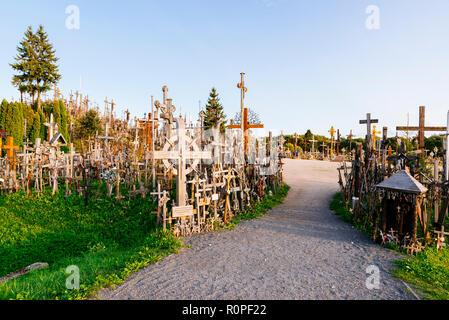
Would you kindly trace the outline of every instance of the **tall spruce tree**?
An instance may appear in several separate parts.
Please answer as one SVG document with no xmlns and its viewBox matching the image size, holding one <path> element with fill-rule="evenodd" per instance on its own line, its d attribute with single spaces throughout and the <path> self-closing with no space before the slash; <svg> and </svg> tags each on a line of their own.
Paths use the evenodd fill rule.
<svg viewBox="0 0 449 320">
<path fill-rule="evenodd" d="M 52 85 L 56 84 L 60 80 L 61 76 L 58 72 L 58 67 L 55 63 L 59 60 L 55 55 L 55 51 L 52 44 L 49 42 L 47 33 L 44 30 L 41 24 L 35 34 L 31 28 L 33 27 L 29 26 L 22 41 L 17 48 L 18 53 L 15 59 L 16 63 L 9 65 L 19 73 L 13 76 L 12 84 L 18 87 L 20 91 L 27 91 L 33 99 L 36 92 L 37 94 L 37 109 L 41 108 L 41 94 L 51 89 Z"/>
<path fill-rule="evenodd" d="M 221 124 L 220 128 L 223 132 L 225 130 L 226 120 L 226 116 L 223 111 L 223 107 L 218 96 L 217 90 L 213 87 L 210 92 L 205 112 L 206 113 L 204 121 L 204 126 L 208 128 L 214 127 L 221 119 Z"/>
</svg>

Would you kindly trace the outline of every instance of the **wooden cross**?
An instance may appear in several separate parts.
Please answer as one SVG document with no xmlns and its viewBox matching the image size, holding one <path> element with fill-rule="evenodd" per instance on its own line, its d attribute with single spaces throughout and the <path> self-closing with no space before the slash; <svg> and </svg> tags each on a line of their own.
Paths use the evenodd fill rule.
<svg viewBox="0 0 449 320">
<path fill-rule="evenodd" d="M 248 108 L 244 108 L 243 116 L 243 120 L 241 124 L 237 125 L 231 124 L 233 125 L 228 125 L 228 128 L 235 129 L 242 128 L 242 132 L 244 137 L 244 140 L 245 152 L 247 152 L 248 148 L 249 129 L 256 128 L 264 128 L 264 124 L 250 124 L 248 121 Z"/>
<path fill-rule="evenodd" d="M 149 155 L 155 159 L 166 159 L 177 160 L 177 185 L 176 183 L 177 190 L 176 194 L 177 196 L 177 204 L 178 208 L 173 208 L 172 217 L 189 216 L 193 215 L 193 206 L 186 206 L 186 160 L 191 159 L 211 159 L 211 151 L 192 151 L 188 150 L 189 146 L 186 140 L 185 120 L 180 116 L 177 120 L 177 150 L 171 151 L 166 150 L 160 151 L 151 151 Z"/>
<path fill-rule="evenodd" d="M 3 149 L 7 150 L 7 157 L 11 165 L 12 164 L 14 167 L 15 170 L 15 163 L 14 165 L 15 160 L 15 157 L 14 150 L 18 150 L 19 148 L 19 146 L 15 146 L 13 140 L 15 139 L 11 136 L 8 136 L 6 145 L 2 146 Z"/>
<path fill-rule="evenodd" d="M 371 114 L 369 113 L 367 113 L 366 118 L 365 120 L 359 120 L 359 124 L 366 124 L 367 126 L 367 131 L 366 140 L 368 148 L 370 148 L 371 144 L 371 124 L 376 123 L 378 123 L 378 119 L 371 119 Z"/>
<path fill-rule="evenodd" d="M 425 124 L 425 106 L 420 106 L 419 109 L 419 126 L 397 126 L 396 129 L 398 131 L 418 131 L 419 147 L 422 151 L 423 149 L 424 151 L 425 131 L 445 131 L 448 129 L 445 127 L 426 127 Z"/>
<path fill-rule="evenodd" d="M 380 134 L 381 132 L 380 131 L 376 131 L 376 125 L 373 125 L 372 136 L 373 134 L 373 148 L 376 149 L 376 138 L 377 138 L 376 134 L 378 133 Z"/>
<path fill-rule="evenodd" d="M 336 131 L 335 130 L 332 125 L 331 128 L 328 132 L 330 133 L 331 137 L 331 152 L 330 154 L 332 157 L 333 153 L 333 145 L 334 135 Z"/>
</svg>

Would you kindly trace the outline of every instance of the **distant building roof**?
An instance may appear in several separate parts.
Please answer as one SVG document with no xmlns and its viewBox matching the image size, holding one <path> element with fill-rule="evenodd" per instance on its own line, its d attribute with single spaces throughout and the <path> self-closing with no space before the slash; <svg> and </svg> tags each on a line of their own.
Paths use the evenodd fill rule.
<svg viewBox="0 0 449 320">
<path fill-rule="evenodd" d="M 407 172 L 405 170 L 401 170 L 387 179 L 380 183 L 375 186 L 378 188 L 385 189 L 393 191 L 397 191 L 407 193 L 419 194 L 427 192 L 428 189 L 425 187 L 418 181 L 414 178 Z"/>
</svg>

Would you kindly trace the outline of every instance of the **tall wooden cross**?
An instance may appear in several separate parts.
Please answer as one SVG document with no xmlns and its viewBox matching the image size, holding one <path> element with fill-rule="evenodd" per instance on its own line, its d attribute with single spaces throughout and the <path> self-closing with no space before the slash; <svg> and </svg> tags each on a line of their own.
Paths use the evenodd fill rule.
<svg viewBox="0 0 449 320">
<path fill-rule="evenodd" d="M 241 124 L 236 125 L 232 124 L 227 127 L 233 129 L 242 128 L 242 131 L 244 139 L 245 152 L 247 152 L 248 148 L 249 129 L 256 128 L 264 128 L 264 124 L 250 124 L 248 121 L 248 108 L 244 108 L 243 116 L 243 120 Z"/>
<path fill-rule="evenodd" d="M 426 127 L 425 124 L 425 106 L 420 106 L 419 109 L 419 126 L 397 126 L 396 129 L 398 131 L 418 131 L 419 148 L 424 151 L 425 131 L 445 131 L 448 129 L 445 127 Z"/>
<path fill-rule="evenodd" d="M 311 140 L 308 141 L 311 142 L 312 142 L 312 147 L 311 152 L 314 153 L 315 152 L 314 145 L 315 142 L 319 142 L 318 141 L 314 139 L 314 135 L 313 135 Z"/>
<path fill-rule="evenodd" d="M 376 131 L 376 125 L 373 125 L 372 136 L 373 134 L 373 148 L 376 149 L 376 141 L 377 137 L 376 134 L 378 133 L 380 134 L 381 132 L 380 131 Z"/>
<path fill-rule="evenodd" d="M 371 144 L 371 124 L 376 123 L 378 123 L 378 119 L 371 119 L 371 114 L 369 113 L 367 113 L 366 118 L 365 120 L 361 120 L 360 119 L 359 124 L 366 124 L 367 126 L 367 131 L 366 140 L 368 148 L 370 148 Z"/>
<path fill-rule="evenodd" d="M 336 131 L 335 130 L 332 125 L 331 128 L 328 132 L 330 133 L 331 137 L 331 150 L 330 154 L 332 157 L 333 153 L 333 145 L 334 135 Z"/>
</svg>

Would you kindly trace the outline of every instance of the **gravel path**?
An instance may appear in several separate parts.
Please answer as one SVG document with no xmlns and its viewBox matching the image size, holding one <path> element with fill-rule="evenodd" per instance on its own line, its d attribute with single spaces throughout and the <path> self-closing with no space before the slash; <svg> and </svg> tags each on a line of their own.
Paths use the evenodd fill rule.
<svg viewBox="0 0 449 320">
<path fill-rule="evenodd" d="M 284 203 L 261 218 L 240 223 L 234 230 L 195 235 L 185 239 L 185 243 L 193 246 L 172 255 L 132 275 L 129 280 L 114 290 L 106 289 L 97 294 L 103 299 L 299 299 L 415 299 L 407 291 L 404 285 L 388 274 L 393 265 L 392 261 L 398 258 L 398 254 L 374 244 L 364 235 L 339 219 L 328 207 L 333 195 L 338 189 L 336 163 L 305 160 L 286 160 L 285 180 L 292 187 Z M 380 271 L 380 289 L 368 290 L 365 284 L 368 275 L 365 269 L 370 265 L 376 265 Z"/>
</svg>

